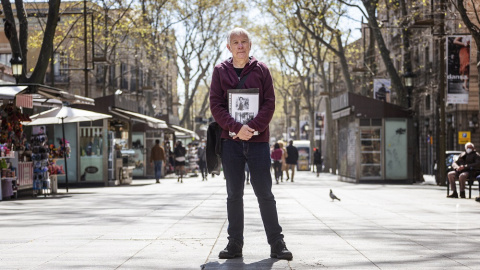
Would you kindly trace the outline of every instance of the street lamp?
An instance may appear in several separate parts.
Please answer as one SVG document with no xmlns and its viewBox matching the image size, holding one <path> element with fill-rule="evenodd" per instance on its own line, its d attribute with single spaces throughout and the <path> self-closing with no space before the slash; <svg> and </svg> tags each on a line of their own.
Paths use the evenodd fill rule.
<svg viewBox="0 0 480 270">
<path fill-rule="evenodd" d="M 322 155 L 322 135 L 323 121 L 323 117 L 322 115 L 318 115 L 316 125 L 318 126 L 319 130 L 319 150 L 321 157 Z M 322 165 L 321 167 L 323 167 Z"/>
<path fill-rule="evenodd" d="M 309 139 L 309 135 L 310 127 L 308 123 L 305 123 L 303 127 L 303 129 L 302 134 L 304 131 L 305 137 L 306 141 L 307 140 Z"/>
<path fill-rule="evenodd" d="M 22 75 L 23 69 L 23 63 L 22 59 L 17 52 L 14 57 L 10 60 L 12 71 L 13 76 L 15 77 L 16 83 L 17 85 L 19 81 L 19 79 Z"/>
<path fill-rule="evenodd" d="M 404 79 L 404 84 L 407 89 L 407 105 L 410 110 L 411 107 L 411 98 L 413 87 L 413 79 L 415 76 L 415 74 L 409 71 L 408 71 L 403 75 Z"/>
<path fill-rule="evenodd" d="M 295 139 L 295 130 L 296 129 L 292 128 L 290 130 L 290 139 Z"/>
</svg>

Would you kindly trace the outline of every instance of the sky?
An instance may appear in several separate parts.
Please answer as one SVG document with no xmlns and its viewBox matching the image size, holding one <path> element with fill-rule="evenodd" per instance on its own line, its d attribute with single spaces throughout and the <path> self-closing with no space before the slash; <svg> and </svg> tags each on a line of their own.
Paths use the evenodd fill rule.
<svg viewBox="0 0 480 270">
<path fill-rule="evenodd" d="M 361 37 L 361 30 L 360 32 L 362 13 L 356 8 L 348 8 L 348 16 L 342 19 L 341 24 L 341 29 L 344 31 L 351 30 L 351 35 L 348 42 L 353 42 Z M 263 16 L 258 8 L 253 7 L 248 14 L 252 21 L 265 21 Z M 177 82 L 178 88 L 178 93 L 180 98 L 180 102 L 183 103 L 184 97 L 183 98 L 184 88 L 183 82 L 179 77 Z M 226 41 L 220 45 L 224 47 L 223 53 L 220 59 L 222 61 L 231 56 L 226 48 Z M 253 40 L 254 44 L 250 55 L 255 55 L 262 54 L 259 47 L 255 46 L 255 40 Z M 181 33 L 183 31 L 178 28 L 177 33 Z"/>
</svg>

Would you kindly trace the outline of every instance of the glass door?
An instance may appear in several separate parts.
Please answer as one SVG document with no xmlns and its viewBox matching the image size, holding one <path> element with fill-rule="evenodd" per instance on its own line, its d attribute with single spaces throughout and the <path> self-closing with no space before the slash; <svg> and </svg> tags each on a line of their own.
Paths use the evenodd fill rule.
<svg viewBox="0 0 480 270">
<path fill-rule="evenodd" d="M 361 179 L 382 179 L 381 153 L 381 127 L 362 127 L 360 130 L 360 154 L 361 162 L 360 167 Z"/>
</svg>

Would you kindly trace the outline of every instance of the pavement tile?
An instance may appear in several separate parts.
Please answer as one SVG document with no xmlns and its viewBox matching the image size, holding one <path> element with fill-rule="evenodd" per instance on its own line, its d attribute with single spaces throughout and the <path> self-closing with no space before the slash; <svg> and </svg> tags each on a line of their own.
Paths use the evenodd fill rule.
<svg viewBox="0 0 480 270">
<path fill-rule="evenodd" d="M 296 172 L 296 183 L 284 182 L 273 186 L 280 221 L 287 246 L 293 252 L 294 260 L 288 261 L 269 258 L 270 247 L 267 242 L 256 198 L 251 185 L 245 187 L 244 205 L 245 209 L 245 225 L 243 258 L 220 260 L 217 255 L 227 244 L 227 228 L 225 180 L 220 176 L 203 183 L 199 177 L 187 177 L 182 185 L 170 177 L 157 184 L 152 179 L 136 180 L 129 186 L 97 188 L 71 188 L 68 194 L 62 188 L 55 197 L 24 198 L 0 202 L 0 269 L 227 269 L 461 269 L 479 269 L 478 244 L 480 240 L 479 224 L 480 204 L 471 199 L 447 199 L 445 187 L 434 186 L 429 179 L 426 183 L 410 185 L 354 184 L 337 181 L 335 175 L 323 174 L 318 178 L 311 172 Z M 328 195 L 330 188 L 342 201 L 332 202 Z M 472 193 L 478 195 L 478 186 Z"/>
</svg>

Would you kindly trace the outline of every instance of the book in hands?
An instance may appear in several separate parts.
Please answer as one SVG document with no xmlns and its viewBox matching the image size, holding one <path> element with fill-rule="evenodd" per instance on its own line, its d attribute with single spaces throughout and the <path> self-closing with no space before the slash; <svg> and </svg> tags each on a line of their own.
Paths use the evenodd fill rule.
<svg viewBox="0 0 480 270">
<path fill-rule="evenodd" d="M 245 125 L 257 116 L 259 109 L 259 88 L 251 88 L 249 89 L 231 89 L 227 90 L 228 98 L 228 107 L 230 115 L 235 119 L 235 121 Z M 229 131 L 229 135 L 232 137 L 238 135 L 234 132 Z M 257 135 L 260 133 L 256 130 L 253 135 Z"/>
</svg>

